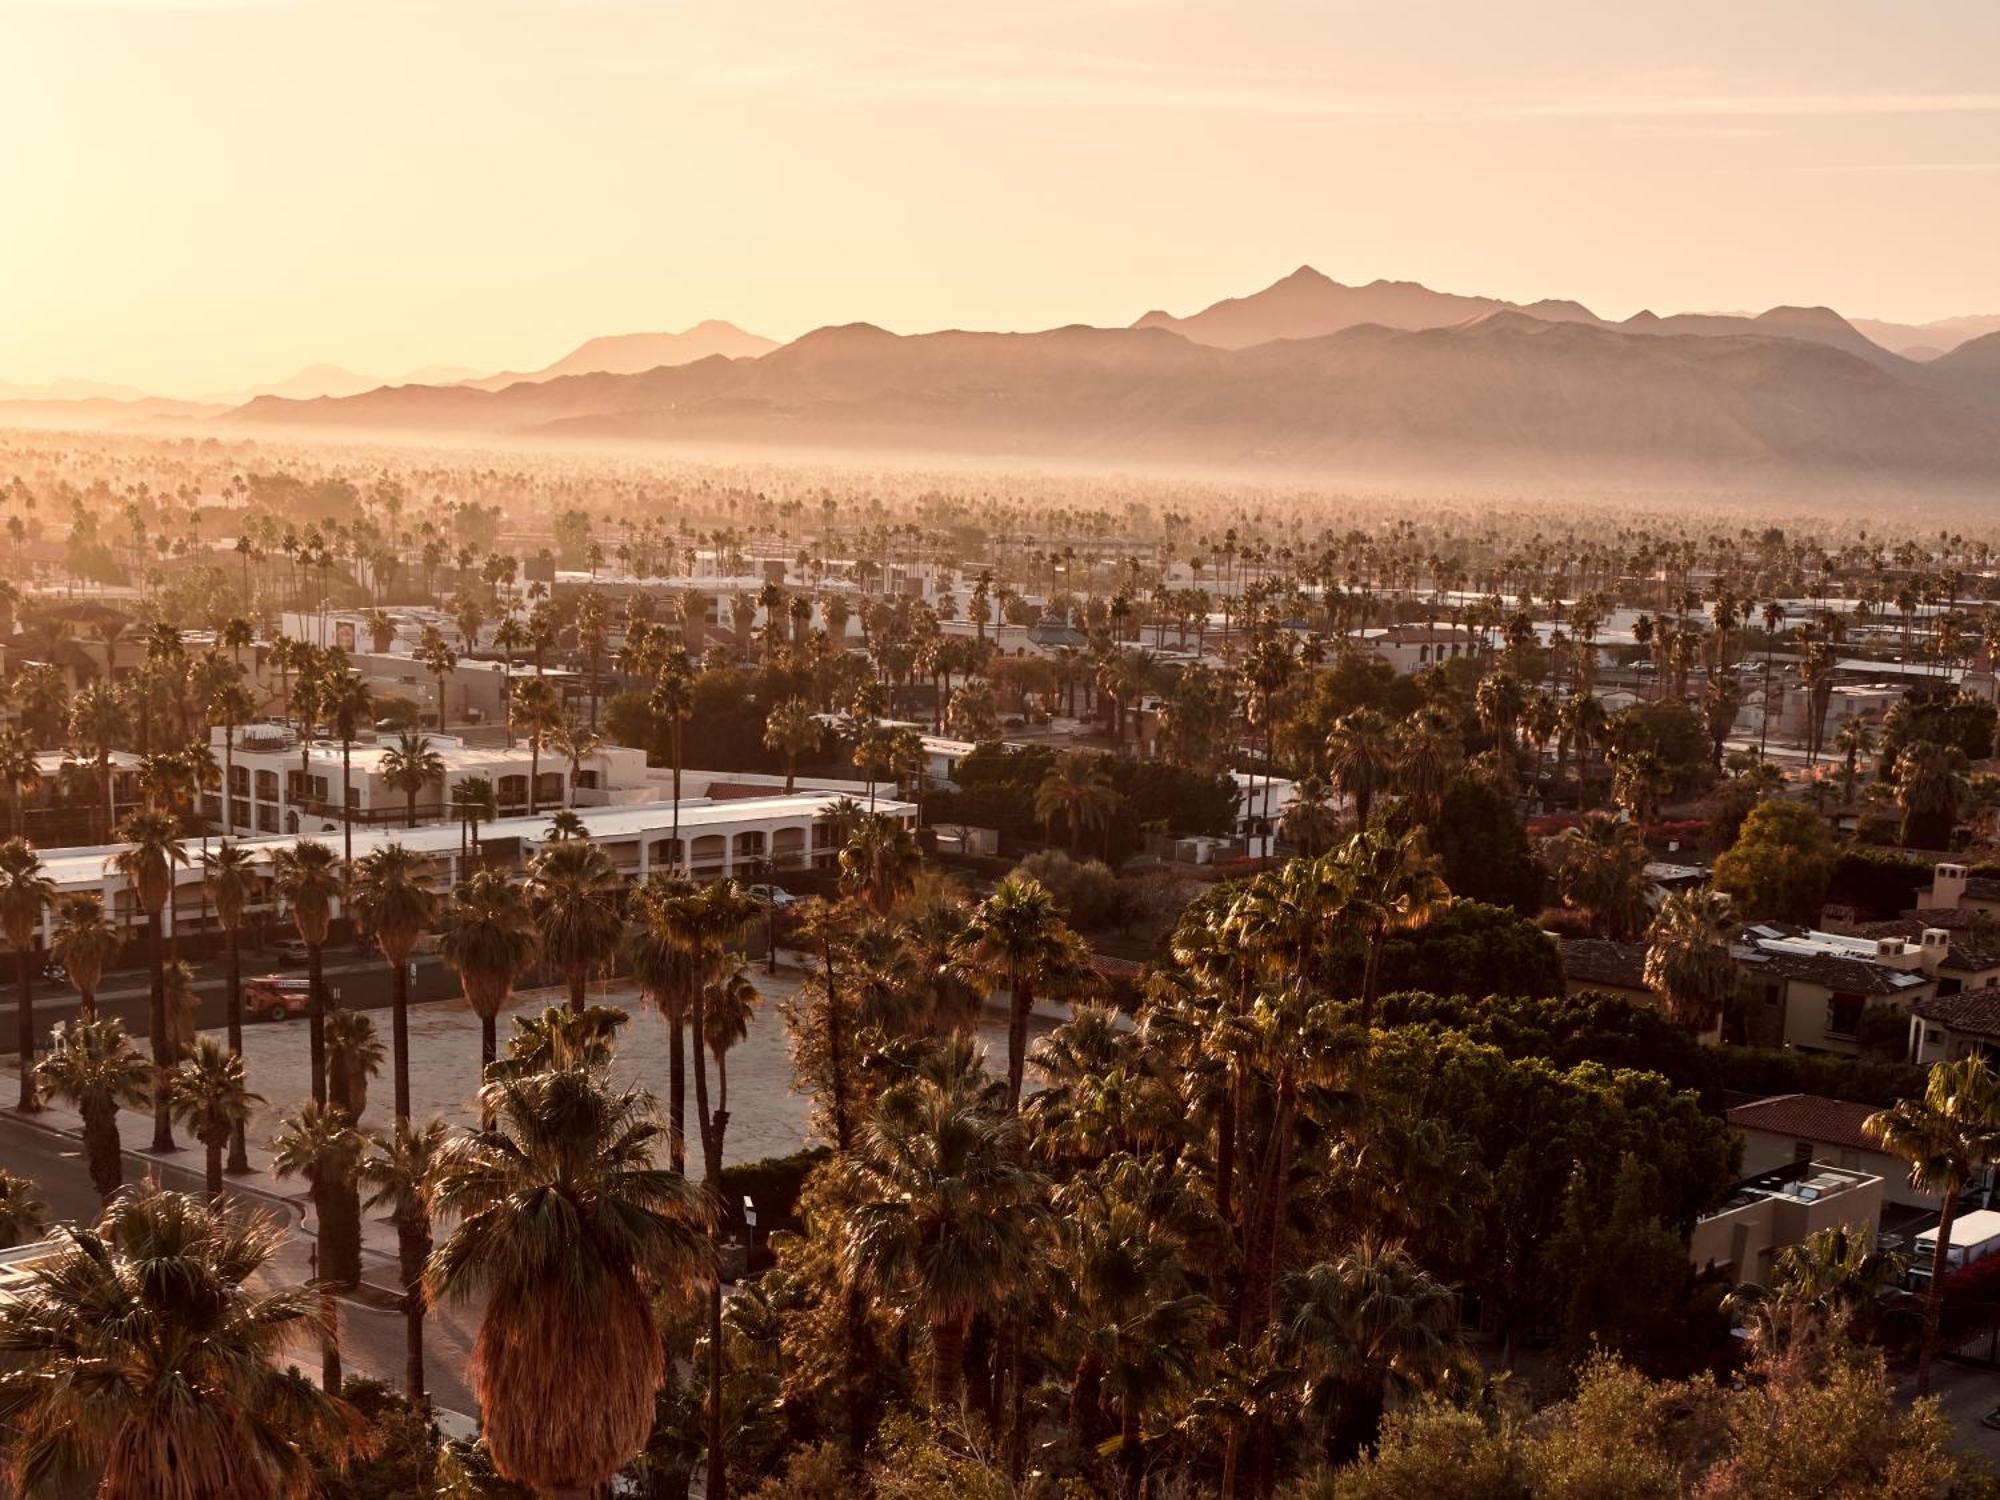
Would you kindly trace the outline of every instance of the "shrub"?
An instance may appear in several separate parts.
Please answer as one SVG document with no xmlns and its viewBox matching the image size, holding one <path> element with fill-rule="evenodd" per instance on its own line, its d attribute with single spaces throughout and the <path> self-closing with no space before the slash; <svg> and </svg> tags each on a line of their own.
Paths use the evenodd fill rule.
<svg viewBox="0 0 2000 1500">
<path fill-rule="evenodd" d="M 1017 866 L 1019 873 L 1034 877 L 1050 890 L 1074 927 L 1089 931 L 1117 925 L 1125 918 L 1125 894 L 1111 870 L 1099 860 L 1080 862 L 1060 850 L 1044 849 L 1028 856 Z"/>
</svg>

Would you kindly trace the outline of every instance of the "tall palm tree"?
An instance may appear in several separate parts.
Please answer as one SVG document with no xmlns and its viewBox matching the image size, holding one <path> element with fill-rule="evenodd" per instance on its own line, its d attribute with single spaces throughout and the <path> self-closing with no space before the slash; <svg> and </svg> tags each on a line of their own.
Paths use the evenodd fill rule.
<svg viewBox="0 0 2000 1500">
<path fill-rule="evenodd" d="M 846 840 L 838 858 L 842 891 L 861 896 L 878 916 L 887 917 L 899 897 L 911 887 L 922 859 L 912 831 L 900 819 L 888 814 L 866 813 Z"/>
<path fill-rule="evenodd" d="M 1437 874 L 1420 829 L 1397 835 L 1373 829 L 1356 834 L 1339 850 L 1327 857 L 1340 894 L 1338 916 L 1356 924 L 1367 941 L 1359 1021 L 1364 1029 L 1372 1025 L 1379 992 L 1382 954 L 1391 933 L 1422 926 L 1450 899 L 1449 891 Z"/>
<path fill-rule="evenodd" d="M 432 1211 L 455 1225 L 430 1256 L 424 1285 L 433 1301 L 481 1302 L 481 1318 L 471 1368 L 488 1450 L 500 1475 L 545 1493 L 586 1492 L 604 1484 L 646 1444 L 666 1366 L 653 1295 L 681 1293 L 714 1275 L 701 1225 L 708 1208 L 684 1177 L 654 1165 L 661 1130 L 644 1092 L 611 1088 L 600 1069 L 577 1063 L 532 1075 L 492 1080 L 481 1093 L 493 1124 L 450 1140 L 439 1154 L 433 1178 Z"/>
<path fill-rule="evenodd" d="M 0 844 L 0 926 L 15 954 L 17 981 L 17 1059 L 19 1074 L 18 1110 L 30 1114 L 38 1109 L 34 1085 L 34 1065 L 37 1035 L 33 1010 L 33 984 L 36 961 L 36 942 L 44 918 L 55 897 L 55 884 L 46 876 L 40 857 L 26 840 L 16 836 Z"/>
<path fill-rule="evenodd" d="M 694 946 L 681 940 L 681 931 L 698 925 L 699 888 L 672 873 L 656 871 L 633 893 L 633 918 L 623 937 L 621 957 L 643 996 L 652 1001 L 667 1024 L 669 1036 L 669 1150 L 671 1163 L 677 1172 L 685 1168 L 686 1069 L 685 1038 L 695 990 L 703 982 Z"/>
<path fill-rule="evenodd" d="M 1918 741 L 1903 748 L 1895 759 L 1896 797 L 1904 815 L 1899 838 L 1906 847 L 1947 850 L 1960 808 L 1966 797 L 1965 756 L 1958 748 L 1929 741 Z"/>
<path fill-rule="evenodd" d="M 122 696 L 108 680 L 98 679 L 84 686 L 72 700 L 69 721 L 70 741 L 81 757 L 96 762 L 98 778 L 98 805 L 102 812 L 101 842 L 111 843 L 114 817 L 113 784 L 110 761 L 114 752 L 125 747 L 131 736 L 131 722 Z"/>
<path fill-rule="evenodd" d="M 392 1138 L 376 1140 L 361 1168 L 361 1181 L 369 1191 L 364 1205 L 371 1210 L 388 1210 L 397 1231 L 399 1267 L 403 1279 L 406 1352 L 405 1393 L 414 1403 L 426 1400 L 424 1334 L 427 1305 L 423 1283 L 426 1262 L 433 1246 L 429 1199 L 430 1186 L 437 1159 L 448 1135 L 442 1120 L 435 1118 L 418 1125 L 406 1118 L 398 1120 Z"/>
<path fill-rule="evenodd" d="M 676 648 L 666 653 L 648 701 L 649 710 L 654 721 L 666 728 L 672 772 L 672 846 L 676 852 L 675 873 L 685 872 L 686 860 L 680 834 L 679 818 L 681 797 L 683 752 L 683 727 L 692 713 L 695 677 L 692 661 L 684 649 Z"/>
<path fill-rule="evenodd" d="M 176 1117 L 205 1148 L 205 1186 L 212 1202 L 222 1202 L 224 1150 L 246 1124 L 253 1107 L 262 1098 L 248 1090 L 242 1056 L 209 1038 L 200 1038 L 175 1072 L 170 1088 L 170 1104 Z"/>
<path fill-rule="evenodd" d="M 175 1149 L 167 1100 L 168 1081 L 175 1059 L 171 1047 L 167 1009 L 163 915 L 174 888 L 173 866 L 190 863 L 175 820 L 165 813 L 143 810 L 129 814 L 119 829 L 125 844 L 108 862 L 124 878 L 139 908 L 147 914 L 150 971 L 149 1031 L 155 1069 L 155 1122 L 153 1150 L 171 1151 Z"/>
<path fill-rule="evenodd" d="M 373 695 L 359 674 L 341 666 L 328 675 L 322 686 L 321 708 L 341 745 L 343 859 L 351 865 L 353 859 L 352 850 L 353 810 L 351 752 L 361 728 L 369 722 L 373 712 Z"/>
<path fill-rule="evenodd" d="M 308 1183 L 317 1225 L 315 1280 L 324 1289 L 351 1289 L 360 1282 L 361 1220 L 358 1185 L 360 1168 L 371 1143 L 341 1105 L 309 1102 L 282 1116 L 271 1142 L 271 1173 L 281 1181 L 300 1176 Z M 322 1389 L 338 1395 L 344 1381 L 337 1329 L 330 1326 L 322 1342 Z"/>
<path fill-rule="evenodd" d="M 955 1423 L 962 1384 L 967 1333 L 976 1314 L 999 1312 L 1011 1285 L 1025 1273 L 1036 1243 L 1032 1232 L 1040 1212 L 1041 1179 L 1025 1165 L 1018 1119 L 992 1113 L 966 1092 L 919 1078 L 894 1087 L 882 1096 L 855 1160 L 857 1200 L 847 1214 L 842 1259 L 846 1273 L 901 1306 L 928 1336 L 932 1364 L 931 1407 L 933 1422 L 943 1430 Z"/>
<path fill-rule="evenodd" d="M 229 1049 L 240 1058 L 243 1048 L 241 937 L 247 909 L 261 891 L 253 854 L 238 843 L 226 840 L 202 856 L 204 883 L 226 940 L 227 958 L 226 1024 Z M 239 1126 L 232 1134 L 227 1171 L 239 1174 L 249 1170 L 243 1129 Z"/>
<path fill-rule="evenodd" d="M 464 995 L 481 1020 L 481 1074 L 497 1057 L 496 1016 L 512 993 L 515 980 L 537 959 L 539 944 L 538 928 L 521 889 L 498 870 L 482 869 L 453 891 L 438 918 L 439 951 L 447 962 L 459 972 Z"/>
<path fill-rule="evenodd" d="M 23 1492 L 44 1493 L 55 1483 L 97 1476 L 97 1500 L 158 1500 L 164 1496 L 275 1500 L 311 1489 L 316 1458 L 341 1462 L 356 1450 L 364 1427 L 359 1414 L 283 1369 L 281 1358 L 299 1339 L 324 1330 L 325 1305 L 311 1289 L 250 1290 L 285 1238 L 275 1219 L 218 1212 L 192 1196 L 149 1188 L 117 1199 L 93 1228 L 64 1230 L 68 1241 L 0 1314 L 0 1340 L 17 1372 L 0 1380 L 0 1403 L 10 1419 L 4 1440 L 8 1477 Z"/>
<path fill-rule="evenodd" d="M 1918 1396 L 1928 1395 L 1930 1371 L 1935 1352 L 1952 1229 L 1959 1196 L 1974 1170 L 2000 1154 L 2000 1081 L 1982 1057 L 1970 1056 L 1932 1066 L 1921 1098 L 1907 1098 L 1863 1121 L 1863 1130 L 1889 1153 L 1908 1163 L 1912 1188 L 1939 1197 L 1940 1214 L 1925 1301 L 1923 1335 L 1917 1370 Z"/>
<path fill-rule="evenodd" d="M 527 738 L 531 755 L 531 770 L 528 782 L 528 816 L 536 816 L 539 810 L 538 796 L 539 764 L 541 753 L 562 721 L 561 700 L 553 684 L 542 676 L 517 681 L 513 687 L 511 712 L 514 724 Z"/>
<path fill-rule="evenodd" d="M 797 762 L 800 755 L 807 754 L 818 748 L 822 739 L 822 727 L 805 698 L 789 698 L 772 709 L 766 721 L 762 742 L 766 748 L 785 757 L 786 767 L 785 793 L 790 795 L 795 788 Z"/>
<path fill-rule="evenodd" d="M 299 838 L 292 845 L 274 850 L 272 858 L 273 892 L 290 908 L 296 930 L 308 949 L 309 995 L 309 1053 L 313 1102 L 324 1104 L 327 1099 L 325 1035 L 326 995 L 323 977 L 323 949 L 328 936 L 334 903 L 343 893 L 343 873 L 333 849 L 315 840 Z"/>
<path fill-rule="evenodd" d="M 1375 796 L 1391 786 L 1395 765 L 1395 753 L 1389 723 L 1377 710 L 1359 707 L 1342 716 L 1329 733 L 1326 746 L 1329 769 L 1335 785 L 1354 802 L 1357 827 L 1367 827 Z"/>
<path fill-rule="evenodd" d="M 358 1124 L 365 1113 L 370 1081 L 381 1072 L 384 1056 L 371 1016 L 365 1011 L 338 1009 L 329 1014 L 325 1027 L 329 1101 L 345 1109 L 352 1120 Z"/>
<path fill-rule="evenodd" d="M 81 1117 L 85 1160 L 94 1187 L 107 1203 L 122 1185 L 122 1158 L 118 1122 L 120 1108 L 138 1106 L 151 1096 L 153 1069 L 131 1045 L 121 1023 L 115 1019 L 74 1020 L 57 1027 L 51 1049 L 38 1065 L 38 1079 L 52 1097 L 76 1107 Z"/>
<path fill-rule="evenodd" d="M 581 773 L 583 762 L 597 754 L 603 742 L 601 736 L 595 728 L 571 718 L 562 721 L 556 728 L 553 738 L 553 746 L 569 764 L 570 772 L 566 782 L 565 807 L 574 807 L 576 786 Z"/>
<path fill-rule="evenodd" d="M 1389 1397 L 1421 1395 L 1438 1389 L 1449 1376 L 1468 1367 L 1457 1323 L 1457 1298 L 1451 1289 L 1435 1280 L 1401 1248 L 1366 1240 L 1334 1260 L 1314 1264 L 1287 1277 L 1278 1294 L 1286 1311 L 1281 1335 L 1289 1353 L 1309 1377 L 1318 1405 L 1324 1391 L 1335 1407 L 1335 1451 L 1348 1458 L 1374 1439 Z"/>
<path fill-rule="evenodd" d="M 725 1120 L 728 1115 L 727 1053 L 744 1040 L 761 996 L 739 956 L 731 955 L 721 959 L 716 976 L 705 988 L 703 998 L 703 1039 L 716 1064 L 718 1084 L 716 1116 Z"/>
<path fill-rule="evenodd" d="M 583 1010 L 589 974 L 613 957 L 623 930 L 622 884 L 607 855 L 587 838 L 549 844 L 531 863 L 527 883 L 528 904 L 538 928 L 543 960 L 566 975 L 571 1010 Z"/>
<path fill-rule="evenodd" d="M 482 818 L 492 820 L 498 816 L 496 792 L 491 778 L 483 775 L 473 775 L 461 779 L 452 785 L 452 805 L 462 821 L 461 859 L 467 852 L 463 835 L 469 830 L 470 852 L 476 854 L 479 850 L 479 824 Z"/>
<path fill-rule="evenodd" d="M 408 826 L 417 827 L 417 797 L 429 784 L 442 782 L 447 771 L 443 759 L 431 746 L 429 737 L 420 731 L 405 730 L 399 734 L 397 743 L 384 751 L 381 766 L 381 774 L 387 785 L 405 795 Z"/>
<path fill-rule="evenodd" d="M 1009 1113 L 1018 1112 L 1023 1082 L 1028 1020 L 1032 1010 L 1035 985 L 1046 970 L 1063 959 L 1067 929 L 1052 893 L 1033 877 L 1013 874 L 1003 878 L 988 897 L 973 909 L 955 948 L 960 966 L 969 974 L 983 976 L 998 972 L 1010 992 L 1007 1102 Z"/>
<path fill-rule="evenodd" d="M 237 729 L 256 712 L 256 699 L 247 685 L 239 680 L 220 682 L 210 694 L 208 712 L 211 722 L 222 725 L 224 732 L 222 823 L 225 834 L 234 835 L 237 830 L 233 809 L 233 790 L 234 748 Z"/>
<path fill-rule="evenodd" d="M 392 975 L 392 1039 L 394 1110 L 397 1121 L 407 1121 L 410 1111 L 409 1040 L 408 1035 L 409 960 L 418 940 L 437 920 L 438 900 L 424 881 L 424 858 L 398 844 L 388 844 L 365 856 L 356 868 L 351 904 L 359 928 L 372 935 Z"/>
<path fill-rule="evenodd" d="M 42 779 L 35 745 L 17 725 L 9 725 L 0 729 L 0 787 L 4 787 L 10 809 L 8 827 L 11 833 L 19 837 L 24 831 L 24 800 L 40 788 Z"/>
<path fill-rule="evenodd" d="M 1080 835 L 1084 828 L 1104 828 L 1121 799 L 1100 757 L 1069 749 L 1057 756 L 1037 786 L 1034 799 L 1034 815 L 1043 822 L 1045 832 L 1054 819 L 1061 816 L 1068 824 L 1070 852 L 1078 854 Z"/>
<path fill-rule="evenodd" d="M 60 898 L 50 944 L 50 959 L 61 965 L 71 985 L 78 990 L 82 1019 L 96 1019 L 96 992 L 105 968 L 122 946 L 122 938 L 115 924 L 105 915 L 101 896 L 91 892 L 78 892 Z"/>
<path fill-rule="evenodd" d="M 1734 986 L 1736 969 L 1727 944 L 1736 921 L 1728 895 L 1705 888 L 1673 893 L 1661 904 L 1649 928 L 1643 975 L 1648 987 L 1661 997 L 1669 1017 L 1698 1037 L 1710 1033 L 1719 1024 L 1725 1000 Z"/>
</svg>

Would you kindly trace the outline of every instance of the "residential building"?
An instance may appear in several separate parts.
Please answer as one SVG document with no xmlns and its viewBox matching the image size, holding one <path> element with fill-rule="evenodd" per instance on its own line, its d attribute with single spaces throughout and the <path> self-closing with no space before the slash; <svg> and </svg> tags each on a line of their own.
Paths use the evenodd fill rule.
<svg viewBox="0 0 2000 1500">
<path fill-rule="evenodd" d="M 1351 637 L 1357 644 L 1387 660 L 1399 675 L 1407 675 L 1446 661 L 1481 655 L 1486 649 L 1479 633 L 1467 627 L 1433 623 L 1417 623 L 1354 631 Z"/>
<path fill-rule="evenodd" d="M 1735 1282 L 1766 1282 L 1776 1253 L 1826 1229 L 1838 1227 L 1872 1240 L 1881 1220 L 1884 1179 L 1864 1172 L 1809 1160 L 1790 1163 L 1739 1181 L 1724 1205 L 1696 1222 L 1690 1238 L 1690 1258 L 1697 1269 L 1717 1268 Z"/>
<path fill-rule="evenodd" d="M 387 781 L 384 765 L 398 737 L 368 732 L 344 752 L 339 740 L 301 741 L 293 725 L 258 722 L 238 729 L 233 750 L 226 750 L 223 729 L 213 731 L 213 754 L 229 778 L 227 819 L 218 792 L 205 793 L 202 810 L 210 822 L 234 835 L 338 832 L 343 825 L 343 785 L 347 787 L 345 805 L 357 825 L 392 825 L 409 821 L 410 797 Z M 425 742 L 444 764 L 444 777 L 417 794 L 418 821 L 457 817 L 450 807 L 450 787 L 469 776 L 485 776 L 492 782 L 502 817 L 528 813 L 530 775 L 535 777 L 534 805 L 541 811 L 578 803 L 592 805 L 656 799 L 663 793 L 658 779 L 648 775 L 644 750 L 604 744 L 574 767 L 545 745 L 538 757 L 524 740 L 511 747 L 474 745 L 452 735 L 424 732 Z"/>
<path fill-rule="evenodd" d="M 1727 1121 L 1743 1140 L 1743 1169 L 1756 1175 L 1803 1162 L 1817 1162 L 1878 1177 L 1883 1181 L 1883 1198 L 1888 1204 L 1917 1209 L 1935 1208 L 1935 1196 L 1919 1192 L 1909 1185 L 1907 1164 L 1883 1151 L 1862 1129 L 1863 1122 L 1877 1110 L 1875 1105 L 1793 1092 L 1731 1107 L 1726 1113 Z"/>
<path fill-rule="evenodd" d="M 1907 1015 L 1915 1002 L 1936 994 L 1935 966 L 1948 950 L 1943 940 L 1913 943 L 1897 937 L 1868 938 L 1776 924 L 1753 924 L 1741 929 L 1730 948 L 1737 967 L 1747 1037 L 1754 1043 L 1852 1055 L 1861 1052 L 1862 1016 L 1875 1008 L 1886 1008 Z"/>
<path fill-rule="evenodd" d="M 1919 909 L 1919 916 L 1933 910 L 1962 912 L 2000 918 L 2000 880 L 1970 874 L 1965 865 L 1954 863 L 1940 863 L 1934 867 L 1932 884 L 1927 899 Z"/>
<path fill-rule="evenodd" d="M 1561 954 L 1566 993 L 1573 995 L 1587 992 L 1611 994 L 1649 1007 L 1658 1003 L 1644 976 L 1647 945 L 1594 938 L 1555 938 Z"/>
</svg>

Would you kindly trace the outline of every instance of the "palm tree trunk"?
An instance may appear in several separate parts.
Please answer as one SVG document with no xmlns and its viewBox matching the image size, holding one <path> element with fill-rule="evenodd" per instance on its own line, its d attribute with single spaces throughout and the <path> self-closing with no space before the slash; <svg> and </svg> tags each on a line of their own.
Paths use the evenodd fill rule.
<svg viewBox="0 0 2000 1500">
<path fill-rule="evenodd" d="M 82 1110 L 84 1153 L 91 1182 L 102 1200 L 108 1202 L 122 1187 L 122 1157 L 117 1120 L 117 1106 L 107 1104 L 86 1104 Z"/>
<path fill-rule="evenodd" d="M 1922 1338 L 1917 1369 L 1917 1394 L 1920 1398 L 1929 1394 L 1930 1372 L 1938 1338 L 1945 1275 L 1952 1227 L 1956 1216 L 1960 1184 L 1955 1171 L 1947 1179 L 1940 1203 L 1940 1218 L 1938 1223 L 1929 1284 L 1926 1288 Z"/>
<path fill-rule="evenodd" d="M 1127 1500 L 1139 1500 L 1143 1475 L 1142 1429 L 1140 1408 L 1136 1397 L 1128 1393 L 1122 1403 L 1122 1421 L 1119 1454 L 1124 1477 L 1124 1494 Z"/>
<path fill-rule="evenodd" d="M 325 1104 L 327 1100 L 327 1077 L 324 1026 L 325 1016 L 322 955 L 321 944 L 309 944 L 309 1061 L 312 1096 L 314 1103 Z"/>
<path fill-rule="evenodd" d="M 241 1059 L 243 1042 L 243 1024 L 239 927 L 232 925 L 228 930 L 227 1006 L 226 1019 L 228 1045 L 232 1054 Z M 247 1157 L 244 1122 L 239 1120 L 233 1125 L 229 1150 L 228 1171 L 235 1175 L 249 1172 Z"/>
<path fill-rule="evenodd" d="M 587 970 L 580 965 L 571 969 L 568 977 L 569 999 L 569 1009 L 574 1013 L 581 1013 L 585 1008 L 587 980 Z"/>
<path fill-rule="evenodd" d="M 25 946 L 16 955 L 19 995 L 17 1010 L 17 1054 L 19 1069 L 19 1111 L 31 1114 L 39 1109 L 34 1076 L 35 1052 L 35 1033 L 32 990 L 33 980 L 33 949 Z"/>
<path fill-rule="evenodd" d="M 538 815 L 537 792 L 541 728 L 537 725 L 530 734 L 531 768 L 528 790 L 528 816 L 533 817 Z"/>
<path fill-rule="evenodd" d="M 959 1406 L 966 1338 L 965 1320 L 960 1316 L 951 1315 L 932 1323 L 930 1329 L 933 1365 L 932 1396 L 932 1417 L 934 1425 L 941 1429 L 948 1427 Z"/>
<path fill-rule="evenodd" d="M 409 965 L 406 959 L 393 965 L 392 976 L 392 1058 L 394 1113 L 398 1124 L 409 1119 L 410 1107 L 409 1036 L 408 1027 Z"/>
<path fill-rule="evenodd" d="M 675 1172 L 684 1174 L 686 1169 L 686 1070 L 684 1017 L 677 1013 L 669 1016 L 670 1043 L 669 1124 L 670 1161 Z"/>
<path fill-rule="evenodd" d="M 1010 1007 L 1008 1041 L 1008 1078 L 1007 1109 L 1010 1114 L 1018 1113 L 1022 1091 L 1028 1024 L 1033 1001 L 1032 988 L 1024 975 L 1016 973 L 1010 987 Z"/>
<path fill-rule="evenodd" d="M 342 779 L 343 799 L 342 812 L 344 860 L 351 870 L 353 858 L 352 851 L 352 831 L 353 825 L 351 791 L 351 741 L 343 737 L 342 748 L 342 759 L 343 775 Z"/>
<path fill-rule="evenodd" d="M 212 1204 L 220 1209 L 223 1201 L 223 1145 L 220 1139 L 205 1140 L 205 1187 Z"/>
<path fill-rule="evenodd" d="M 149 1000 L 149 1027 L 154 1070 L 154 1132 L 152 1150 L 171 1151 L 177 1149 L 172 1133 L 168 1094 L 168 1083 L 174 1061 L 167 1032 L 164 975 L 164 954 L 161 931 L 162 915 L 157 911 L 151 914 L 149 925 L 149 963 L 151 974 Z"/>
<path fill-rule="evenodd" d="M 406 1347 L 405 1394 L 411 1402 L 420 1406 L 424 1403 L 426 1392 L 425 1352 L 425 1323 L 427 1302 L 421 1276 L 431 1243 L 428 1228 L 419 1217 L 416 1222 L 399 1222 L 399 1249 L 405 1286 L 403 1302 Z"/>
</svg>

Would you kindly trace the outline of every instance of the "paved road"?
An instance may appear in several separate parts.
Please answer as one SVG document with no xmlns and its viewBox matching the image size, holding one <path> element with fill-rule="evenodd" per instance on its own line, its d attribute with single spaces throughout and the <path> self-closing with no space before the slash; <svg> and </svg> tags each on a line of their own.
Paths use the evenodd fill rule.
<svg viewBox="0 0 2000 1500">
<path fill-rule="evenodd" d="M 0 1114 L 0 1161 L 33 1179 L 55 1222 L 76 1222 L 94 1219 L 100 1206 L 79 1152 L 70 1142 L 21 1121 L 9 1112 Z M 404 1335 L 402 1315 L 343 1298 L 340 1308 L 343 1358 L 348 1372 L 369 1375 L 400 1387 L 404 1368 Z M 426 1373 L 432 1397 L 440 1406 L 465 1413 L 475 1409 L 464 1379 L 477 1324 L 466 1312 L 433 1309 L 426 1332 Z M 294 1231 L 255 1284 L 268 1288 L 299 1284 L 310 1278 L 310 1239 Z M 162 1174 L 163 1186 L 200 1190 L 200 1157 L 189 1152 L 189 1170 L 169 1169 Z M 372 1256 L 365 1272 L 370 1281 L 394 1285 L 394 1266 Z M 291 1355 L 303 1369 L 317 1376 L 320 1361 L 316 1348 L 302 1348 Z M 128 1157 L 128 1180 L 137 1180 L 139 1163 Z M 255 1206 L 277 1212 L 277 1206 L 260 1198 Z"/>
</svg>

